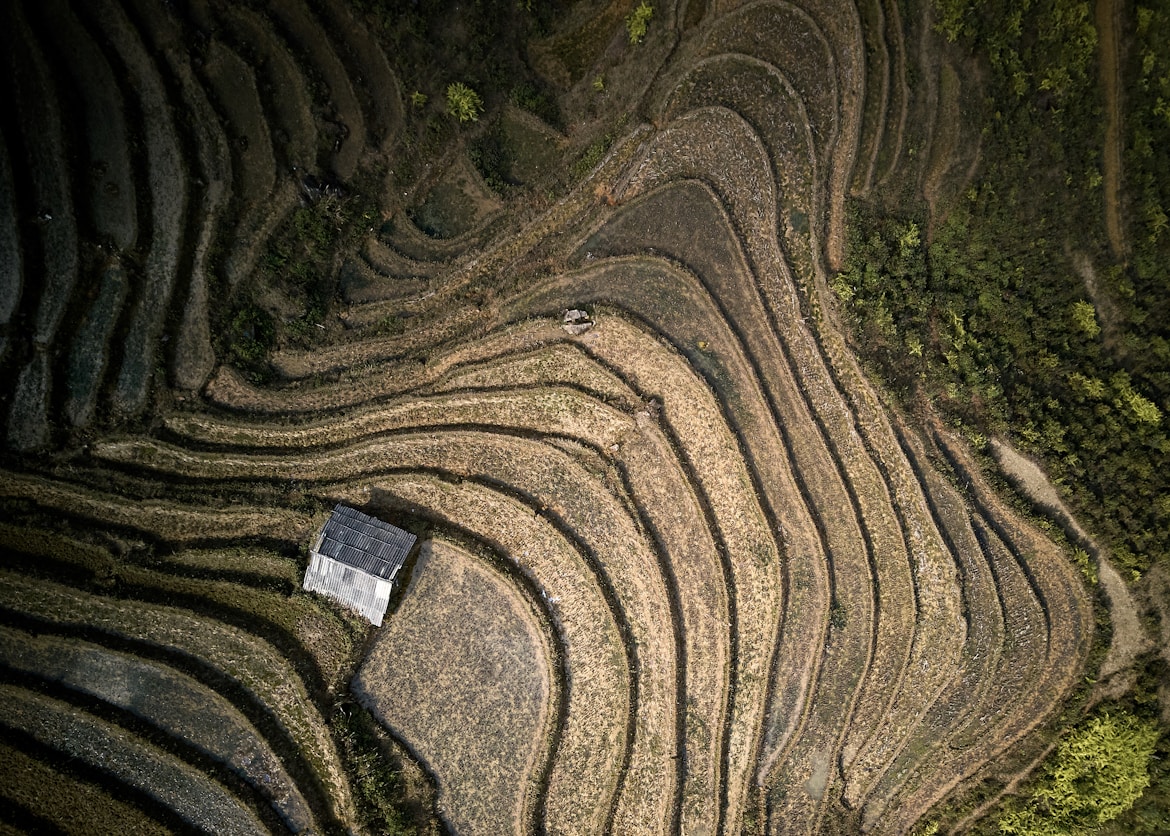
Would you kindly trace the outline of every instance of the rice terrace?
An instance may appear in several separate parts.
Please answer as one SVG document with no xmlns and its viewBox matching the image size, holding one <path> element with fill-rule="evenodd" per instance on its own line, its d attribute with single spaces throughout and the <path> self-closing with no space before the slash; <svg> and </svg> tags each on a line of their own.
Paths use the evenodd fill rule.
<svg viewBox="0 0 1170 836">
<path fill-rule="evenodd" d="M 0 833 L 273 834 L 1153 834 L 1170 832 L 1170 436 L 1170 3 L 1157 0 L 12 0 L 0 11 L 0 761 Z"/>
</svg>

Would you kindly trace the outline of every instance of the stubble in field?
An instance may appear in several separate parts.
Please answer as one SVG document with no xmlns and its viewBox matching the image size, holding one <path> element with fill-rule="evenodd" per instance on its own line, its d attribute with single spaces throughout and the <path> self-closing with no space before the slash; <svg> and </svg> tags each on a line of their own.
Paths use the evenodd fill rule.
<svg viewBox="0 0 1170 836">
<path fill-rule="evenodd" d="M 519 833 L 535 799 L 535 787 L 530 783 L 535 759 L 541 756 L 550 703 L 550 652 L 536 617 L 514 586 L 482 562 L 450 543 L 431 541 L 420 554 L 404 604 L 379 635 L 353 687 L 379 719 L 403 739 L 434 774 L 440 786 L 439 807 L 453 833 L 464 834 Z"/>
</svg>

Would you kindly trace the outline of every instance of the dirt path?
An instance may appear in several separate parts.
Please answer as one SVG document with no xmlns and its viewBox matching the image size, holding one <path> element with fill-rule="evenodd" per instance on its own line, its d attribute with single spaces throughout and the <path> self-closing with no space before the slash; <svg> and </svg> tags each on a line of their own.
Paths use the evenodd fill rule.
<svg viewBox="0 0 1170 836">
<path fill-rule="evenodd" d="M 1136 605 L 1127 587 L 1108 557 L 1079 525 L 1059 496 L 1055 488 L 1038 465 L 1002 440 L 994 439 L 991 443 L 992 454 L 1007 478 L 1041 510 L 1053 518 L 1070 535 L 1070 539 L 1086 548 L 1097 562 L 1099 580 L 1108 598 L 1113 631 L 1112 641 L 1099 675 L 1103 678 L 1128 668 L 1140 654 L 1148 649 L 1150 641 L 1141 625 Z"/>
<path fill-rule="evenodd" d="M 1106 134 L 1103 158 L 1103 183 L 1105 191 L 1105 217 L 1111 252 L 1116 259 L 1123 259 L 1126 250 L 1121 212 L 1122 155 L 1121 50 L 1120 40 L 1122 0 L 1095 0 L 1095 14 L 1100 48 L 1101 80 L 1105 100 Z"/>
<path fill-rule="evenodd" d="M 1105 346 L 1111 351 L 1116 351 L 1122 344 L 1121 340 L 1124 334 L 1124 321 L 1122 315 L 1110 297 L 1108 291 L 1102 287 L 1091 260 L 1086 253 L 1075 251 L 1069 251 L 1074 267 L 1082 279 L 1087 293 L 1097 312 Z"/>
</svg>

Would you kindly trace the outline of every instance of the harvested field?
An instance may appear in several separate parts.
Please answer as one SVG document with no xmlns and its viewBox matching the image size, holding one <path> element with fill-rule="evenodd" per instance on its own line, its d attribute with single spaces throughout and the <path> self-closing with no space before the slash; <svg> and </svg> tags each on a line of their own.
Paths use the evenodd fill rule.
<svg viewBox="0 0 1170 836">
<path fill-rule="evenodd" d="M 97 295 L 74 336 L 70 350 L 66 380 L 69 392 L 64 409 L 67 420 L 74 426 L 86 426 L 92 419 L 97 403 L 103 378 L 107 368 L 111 342 L 119 315 L 130 286 L 121 264 L 115 262 L 110 264 L 102 273 Z"/>
<path fill-rule="evenodd" d="M 15 163 L 32 172 L 32 198 L 39 208 L 37 230 L 42 260 L 40 274 L 45 278 L 34 286 L 37 292 L 34 326 L 29 329 L 29 341 L 43 347 L 53 341 L 76 281 L 79 267 L 77 228 L 69 179 L 68 156 L 60 103 L 52 71 L 21 10 L 13 9 L 6 19 L 9 61 L 12 65 L 13 101 L 27 125 L 28 135 L 38 139 L 23 144 L 27 159 Z"/>
<path fill-rule="evenodd" d="M 414 568 L 408 597 L 386 629 L 379 635 L 354 684 L 355 691 L 380 720 L 402 737 L 434 774 L 440 786 L 440 810 L 454 834 L 517 832 L 531 828 L 545 759 L 548 736 L 555 721 L 558 685 L 552 677 L 555 661 L 548 626 L 507 576 L 450 543 L 434 540 L 425 548 Z"/>
<path fill-rule="evenodd" d="M 844 258 L 845 197 L 901 180 L 932 212 L 954 200 L 978 149 L 977 131 L 960 115 L 980 89 L 957 59 L 931 54 L 925 9 L 879 0 L 762 0 L 655 7 L 642 45 L 629 43 L 623 4 L 591 0 L 567 12 L 533 9 L 527 55 L 477 75 L 477 37 L 457 11 L 439 24 L 344 0 L 246 3 L 52 0 L 43 11 L 25 0 L 1 12 L 14 107 L 0 118 L 0 405 L 7 448 L 0 461 L 0 693 L 8 707 L 0 756 L 0 826 L 80 829 L 67 808 L 90 804 L 106 830 L 347 833 L 752 834 L 912 833 L 944 810 L 970 810 L 1065 720 L 1097 640 L 1092 599 L 1068 554 L 991 488 L 970 450 L 923 408 L 908 418 L 873 384 L 839 325 L 829 269 Z M 340 501 L 419 536 L 379 631 L 333 601 L 301 590 L 310 541 Z M 450 45 L 484 102 L 483 122 L 459 123 L 445 111 L 444 86 L 410 63 Z M 1121 681 L 1144 644 L 1125 590 L 1107 577 L 1118 632 L 1105 671 Z M 480 164 L 492 141 L 506 147 L 491 177 Z M 559 115 L 559 134 L 534 115 L 541 101 Z"/>
<path fill-rule="evenodd" d="M 0 743 L 0 759 L 10 767 L 9 775 L 20 776 L 18 781 L 8 781 L 0 792 L 11 811 L 11 805 L 41 814 L 37 825 L 55 827 L 66 833 L 117 832 L 135 836 L 164 836 L 171 832 L 165 824 L 152 818 L 131 804 L 104 791 L 97 785 L 79 778 L 76 773 L 57 768 L 11 745 Z M 56 789 L 54 803 L 50 805 L 43 803 L 46 786 Z M 6 823 L 0 831 L 15 836 L 27 832 Z"/>
<path fill-rule="evenodd" d="M 321 139 L 329 145 L 324 150 L 336 175 L 344 181 L 353 175 L 357 167 L 366 131 L 364 116 L 354 91 L 353 83 L 321 25 L 303 0 L 292 2 L 273 2 L 268 5 L 268 14 L 280 33 L 298 53 L 298 58 L 324 81 L 326 99 L 318 105 L 322 110 L 321 117 L 328 128 L 328 134 Z"/>
<path fill-rule="evenodd" d="M 22 287 L 22 255 L 17 222 L 12 165 L 6 142 L 0 142 L 0 324 L 6 329 L 10 325 L 20 299 Z M 0 347 L 0 357 L 4 353 Z M 7 333 L 3 339 L 7 341 Z"/>
<path fill-rule="evenodd" d="M 298 832 L 313 824 L 307 805 L 271 750 L 263 742 L 256 730 L 223 698 L 188 677 L 168 669 L 144 663 L 128 655 L 107 651 L 97 646 L 68 642 L 56 637 L 37 637 L 0 627 L 4 663 L 12 669 L 22 671 L 93 696 L 131 712 L 228 766 L 274 805 L 291 831 Z M 208 713 L 218 716 L 215 725 L 204 722 Z"/>
<path fill-rule="evenodd" d="M 392 146 L 401 127 L 403 102 L 400 85 L 385 53 L 353 11 L 340 0 L 324 0 L 317 4 L 319 19 L 337 46 L 339 58 L 345 63 L 347 77 L 353 80 L 355 91 L 361 100 L 367 133 L 365 141 L 370 149 L 376 152 L 385 152 Z"/>
<path fill-rule="evenodd" d="M 253 73 L 247 63 L 222 42 L 212 41 L 204 69 L 225 121 L 225 132 L 231 144 L 233 161 L 232 169 L 237 175 L 234 191 L 243 211 L 264 215 L 268 210 L 268 199 L 275 182 L 276 168 L 272 141 Z"/>
<path fill-rule="evenodd" d="M 612 602 L 576 545 L 526 504 L 469 481 L 455 484 L 421 476 L 379 480 L 374 486 L 402 504 L 444 519 L 461 510 L 470 531 L 504 553 L 541 589 L 552 594 L 551 616 L 559 635 L 565 669 L 574 673 L 562 719 L 555 757 L 539 815 L 550 833 L 601 832 L 615 805 L 622 775 L 631 756 L 630 721 L 633 673 Z"/>
<path fill-rule="evenodd" d="M 274 139 L 270 153 L 278 155 L 287 168 L 311 171 L 315 169 L 317 153 L 317 129 L 312 117 L 312 103 L 308 93 L 308 84 L 287 45 L 275 36 L 270 24 L 259 14 L 248 9 L 226 6 L 218 11 L 223 16 L 226 30 L 243 49 L 256 51 L 260 57 L 251 62 L 262 75 L 257 76 L 256 92 L 266 108 L 265 113 Z M 262 153 L 263 145 L 268 142 L 268 131 L 257 125 L 258 152 Z M 248 164 L 246 170 L 257 169 L 257 173 L 265 173 L 263 168 Z M 250 143 L 247 151 L 254 154 Z"/>
<path fill-rule="evenodd" d="M 43 349 L 35 352 L 17 378 L 12 396 L 11 409 L 8 416 L 9 429 L 8 444 L 17 450 L 34 450 L 44 446 L 49 441 L 49 429 L 48 418 L 50 378 L 49 358 Z"/>
<path fill-rule="evenodd" d="M 134 246 L 138 233 L 138 224 L 135 183 L 128 152 L 128 129 L 122 114 L 122 97 L 110 65 L 97 46 L 88 36 L 66 2 L 46 3 L 40 12 L 46 16 L 47 28 L 61 53 L 73 56 L 74 60 L 67 62 L 75 82 L 81 89 L 81 99 L 85 106 L 84 129 L 91 169 L 89 209 L 95 233 L 103 239 L 109 239 L 118 249 L 126 250 Z"/>
<path fill-rule="evenodd" d="M 90 766 L 100 766 L 136 789 L 154 794 L 155 800 L 173 810 L 186 821 L 207 831 L 224 834 L 259 834 L 265 831 L 260 822 L 222 787 L 210 781 L 195 770 L 162 754 L 114 726 L 61 703 L 9 685 L 0 685 L 7 710 L 2 722 L 9 731 L 31 736 L 37 743 L 53 748 Z"/>
<path fill-rule="evenodd" d="M 417 227 L 431 237 L 439 239 L 457 239 L 481 227 L 488 219 L 502 208 L 500 201 L 490 190 L 467 157 L 461 155 L 442 176 L 416 206 L 410 210 L 410 218 Z"/>
<path fill-rule="evenodd" d="M 125 11 L 111 2 L 100 2 L 88 11 L 124 62 L 138 96 L 143 122 L 151 194 L 151 238 L 122 351 L 122 360 L 112 398 L 114 409 L 129 416 L 140 414 L 145 407 L 154 373 L 154 359 L 168 306 L 177 280 L 188 198 L 187 171 L 160 70 Z"/>
</svg>

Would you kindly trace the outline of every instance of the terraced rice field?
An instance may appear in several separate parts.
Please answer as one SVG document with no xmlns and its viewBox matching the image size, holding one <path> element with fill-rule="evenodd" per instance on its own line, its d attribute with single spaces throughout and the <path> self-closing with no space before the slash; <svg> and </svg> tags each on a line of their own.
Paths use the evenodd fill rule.
<svg viewBox="0 0 1170 836">
<path fill-rule="evenodd" d="M 661 4 L 642 52 L 625 44 L 622 7 L 596 1 L 536 48 L 575 130 L 559 131 L 507 104 L 509 130 L 540 138 L 539 156 L 511 163 L 537 184 L 494 195 L 461 148 L 407 184 L 391 171 L 417 115 L 375 26 L 341 0 L 247 3 L 48 0 L 0 7 L 5 79 L 14 95 L 0 122 L 0 367 L 3 390 L 0 552 L 0 819 L 20 830 L 249 833 L 374 831 L 368 764 L 412 758 L 432 783 L 442 825 L 455 833 L 902 834 L 976 795 L 987 776 L 1009 768 L 1084 678 L 1095 628 L 1092 600 L 1068 555 L 992 490 L 963 442 L 929 418 L 908 422 L 868 379 L 838 326 L 827 282 L 843 255 L 846 198 L 897 179 L 929 186 L 932 211 L 976 155 L 968 126 L 943 126 L 908 154 L 908 124 L 935 125 L 932 106 L 953 109 L 968 79 L 937 65 L 938 95 L 910 94 L 924 11 L 918 4 L 805 0 Z M 407 584 L 380 632 L 300 587 L 310 538 L 341 500 L 425 535 Z M 382 213 L 331 253 L 327 310 L 293 340 L 298 311 L 274 285 L 269 245 L 300 217 L 362 192 Z M 259 339 L 237 314 L 248 299 L 277 325 L 261 373 L 233 364 L 228 332 Z M 597 159 L 584 156 L 595 139 L 582 100 L 607 94 L 625 114 Z M 357 750 L 345 718 L 367 710 L 388 736 L 372 749 Z M 420 228 L 453 205 L 443 188 L 480 200 L 438 237 Z M 579 334 L 561 326 L 566 309 L 584 309 L 591 325 Z M 571 183 L 558 177 L 584 158 L 594 162 Z"/>
</svg>

